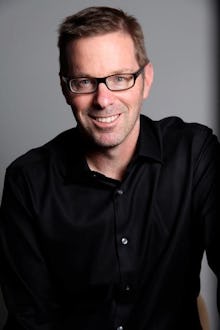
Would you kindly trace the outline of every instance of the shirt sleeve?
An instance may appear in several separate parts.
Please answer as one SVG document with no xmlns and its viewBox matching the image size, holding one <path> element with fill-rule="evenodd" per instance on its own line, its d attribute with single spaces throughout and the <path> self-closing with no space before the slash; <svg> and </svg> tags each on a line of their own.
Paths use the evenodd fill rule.
<svg viewBox="0 0 220 330">
<path fill-rule="evenodd" d="M 59 317 L 59 308 L 53 296 L 49 272 L 41 250 L 40 241 L 38 234 L 36 221 L 25 182 L 25 177 L 20 170 L 15 169 L 6 171 L 2 202 L 0 212 L 1 212 L 0 225 L 0 257 L 1 261 L 0 276 L 2 289 L 8 313 L 8 322 L 14 325 L 11 329 L 46 330 L 54 329 Z"/>
<path fill-rule="evenodd" d="M 196 159 L 194 171 L 194 203 L 197 214 L 199 214 L 200 224 L 201 225 L 198 229 L 198 235 L 202 234 L 202 239 L 205 251 L 206 251 L 208 263 L 211 268 L 217 277 L 218 282 L 217 297 L 217 303 L 219 314 L 220 312 L 220 292 L 219 288 L 220 272 L 220 146 L 215 135 L 210 134 L 210 131 L 209 134 L 203 134 L 203 141 L 201 149 L 200 147 L 200 152 Z"/>
</svg>

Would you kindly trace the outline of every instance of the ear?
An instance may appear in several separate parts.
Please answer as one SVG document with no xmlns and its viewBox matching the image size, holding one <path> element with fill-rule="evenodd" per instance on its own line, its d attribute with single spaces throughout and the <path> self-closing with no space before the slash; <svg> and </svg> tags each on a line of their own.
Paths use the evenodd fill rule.
<svg viewBox="0 0 220 330">
<path fill-rule="evenodd" d="M 150 62 L 145 66 L 144 71 L 144 83 L 143 98 L 146 99 L 148 97 L 151 86 L 153 81 L 154 73 L 153 66 L 151 62 Z"/>
<path fill-rule="evenodd" d="M 67 104 L 70 105 L 70 93 L 65 82 L 63 81 L 61 75 L 60 78 L 60 84 L 62 91 L 63 94 L 65 98 Z"/>
</svg>

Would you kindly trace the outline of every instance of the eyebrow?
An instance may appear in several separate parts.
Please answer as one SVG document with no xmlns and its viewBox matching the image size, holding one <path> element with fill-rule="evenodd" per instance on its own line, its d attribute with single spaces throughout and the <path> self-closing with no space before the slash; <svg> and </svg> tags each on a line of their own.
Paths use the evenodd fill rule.
<svg viewBox="0 0 220 330">
<path fill-rule="evenodd" d="M 130 74 L 137 71 L 139 69 L 133 70 L 130 68 L 124 68 L 122 69 L 113 71 L 113 72 L 105 76 L 103 77 L 105 77 L 118 74 L 126 74 L 126 73 Z M 100 78 L 98 77 L 93 76 L 95 75 L 90 75 L 90 74 L 83 72 L 77 72 L 76 74 L 72 75 L 72 77 L 77 78 L 81 78 L 85 77 L 92 78 Z M 100 77 L 101 78 L 104 76 Z"/>
</svg>

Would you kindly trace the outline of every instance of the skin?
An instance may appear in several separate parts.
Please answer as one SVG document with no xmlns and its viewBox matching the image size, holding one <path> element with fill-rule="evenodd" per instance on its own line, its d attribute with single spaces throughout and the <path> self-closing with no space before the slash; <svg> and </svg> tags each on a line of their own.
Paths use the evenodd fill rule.
<svg viewBox="0 0 220 330">
<path fill-rule="evenodd" d="M 111 91 L 102 83 L 99 86 L 97 91 L 91 94 L 77 95 L 69 92 L 66 86 L 62 86 L 67 103 L 71 106 L 74 116 L 83 135 L 90 143 L 90 148 L 87 149 L 86 156 L 89 165 L 92 170 L 96 170 L 110 177 L 117 179 L 121 179 L 126 168 L 134 153 L 139 133 L 140 125 L 140 113 L 143 100 L 147 98 L 149 93 L 153 78 L 153 68 L 150 62 L 145 68 L 144 75 L 140 75 L 137 79 L 134 87 L 128 90 L 115 92 Z M 83 38 L 69 43 L 67 47 L 68 76 L 81 76 L 102 77 L 118 73 L 133 73 L 140 68 L 135 56 L 135 50 L 133 42 L 131 38 L 128 34 L 120 32 L 115 32 L 99 36 Z"/>
</svg>

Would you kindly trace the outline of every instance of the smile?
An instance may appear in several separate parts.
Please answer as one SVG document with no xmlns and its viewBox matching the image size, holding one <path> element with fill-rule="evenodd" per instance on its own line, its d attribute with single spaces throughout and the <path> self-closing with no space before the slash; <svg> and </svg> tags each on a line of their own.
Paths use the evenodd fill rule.
<svg viewBox="0 0 220 330">
<path fill-rule="evenodd" d="M 105 117 L 96 117 L 95 120 L 102 123 L 110 123 L 116 120 L 119 116 L 120 115 L 113 115 L 115 116 Z"/>
</svg>

